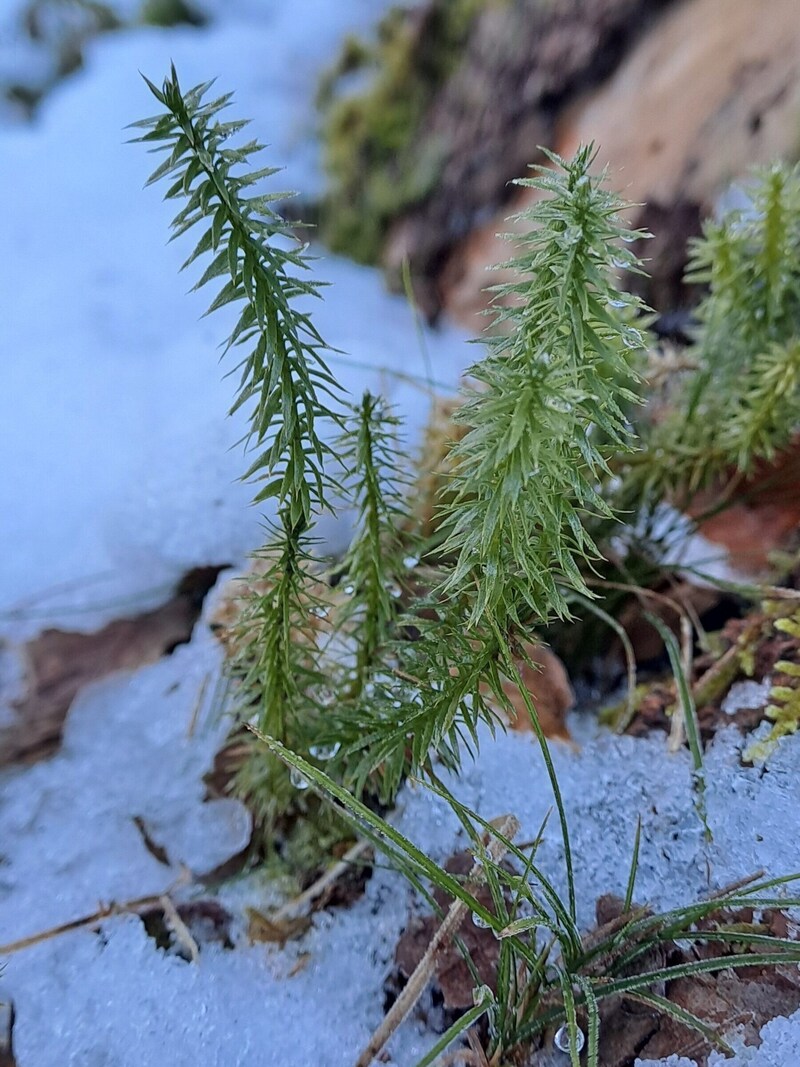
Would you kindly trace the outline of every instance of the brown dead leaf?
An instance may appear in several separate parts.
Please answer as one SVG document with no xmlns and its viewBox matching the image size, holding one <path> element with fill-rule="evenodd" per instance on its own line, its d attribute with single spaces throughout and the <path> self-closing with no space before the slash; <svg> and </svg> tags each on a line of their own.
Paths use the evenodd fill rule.
<svg viewBox="0 0 800 1067">
<path fill-rule="evenodd" d="M 450 942 L 438 957 L 435 970 L 436 980 L 442 992 L 445 1008 L 457 1012 L 473 1007 L 473 990 L 475 983 L 460 951 L 454 944 Z M 411 920 L 402 934 L 395 951 L 395 961 L 400 975 L 405 981 L 409 978 L 422 958 L 440 923 L 438 916 L 431 915 Z M 490 929 L 477 928 L 468 918 L 459 929 L 459 938 L 465 945 L 483 983 L 494 989 L 499 951 L 499 943 Z M 474 858 L 469 852 L 457 852 L 446 861 L 445 868 L 451 875 L 466 876 L 473 870 Z M 492 897 L 486 886 L 475 889 L 475 897 L 489 909 L 493 910 Z M 440 890 L 435 890 L 434 897 L 442 910 L 446 912 L 451 899 Z"/>
<path fill-rule="evenodd" d="M 662 993 L 673 1003 L 697 1016 L 722 1036 L 738 1028 L 746 1044 L 757 1046 L 760 1042 L 760 1030 L 772 1017 L 791 1015 L 800 1005 L 800 978 L 795 967 L 787 965 L 773 967 L 757 966 L 681 978 L 668 984 Z M 658 1059 L 675 1054 L 695 1059 L 700 1067 L 705 1067 L 712 1048 L 701 1035 L 669 1017 L 626 999 L 615 1000 L 610 1011 L 601 1003 L 603 1037 L 600 1067 L 628 1067 L 636 1056 L 646 1059 Z M 755 924 L 752 908 L 733 912 L 721 912 L 703 921 L 700 931 L 722 925 L 729 929 L 742 928 L 743 943 L 698 942 L 691 950 L 665 945 L 663 962 L 671 965 L 747 951 L 746 934 L 748 930 L 777 937 L 791 936 L 789 922 L 784 914 L 776 910 L 766 910 Z"/>
<path fill-rule="evenodd" d="M 795 435 L 789 446 L 770 461 L 761 461 L 733 497 L 730 506 L 702 522 L 699 530 L 711 541 L 725 547 L 731 562 L 737 569 L 749 575 L 760 576 L 768 569 L 770 553 L 787 548 L 800 526 L 800 435 Z M 697 495 L 692 502 L 688 512 L 695 517 L 713 509 L 721 490 L 717 487 Z"/>
<path fill-rule="evenodd" d="M 26 667 L 26 695 L 11 705 L 15 720 L 0 729 L 0 766 L 19 761 L 33 761 L 49 755 L 58 747 L 65 719 L 75 697 L 87 685 L 120 670 L 132 670 L 154 662 L 189 640 L 206 592 L 211 588 L 222 567 L 203 567 L 189 573 L 180 584 L 174 596 L 158 609 L 115 621 L 92 634 L 49 629 L 27 643 L 21 650 Z"/>
<path fill-rule="evenodd" d="M 566 713 L 575 705 L 575 697 L 566 669 L 557 655 L 544 646 L 531 642 L 526 642 L 523 649 L 524 656 L 517 659 L 517 666 L 526 689 L 531 697 L 544 733 L 548 738 L 569 741 L 571 737 L 565 722 Z M 519 688 L 506 678 L 503 682 L 503 690 L 517 713 L 511 721 L 512 730 L 531 731 L 532 727 L 529 714 Z M 530 660 L 536 667 L 531 666 L 525 659 Z"/>
<path fill-rule="evenodd" d="M 248 938 L 253 943 L 259 942 L 263 943 L 276 944 L 282 947 L 289 941 L 299 939 L 311 926 L 311 919 L 307 916 L 285 917 L 275 922 L 254 907 L 245 908 L 248 919 Z"/>
</svg>

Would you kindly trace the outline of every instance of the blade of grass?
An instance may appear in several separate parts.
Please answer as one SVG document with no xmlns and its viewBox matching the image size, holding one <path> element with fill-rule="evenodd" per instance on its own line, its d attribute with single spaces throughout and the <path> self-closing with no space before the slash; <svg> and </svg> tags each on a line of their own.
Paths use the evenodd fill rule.
<svg viewBox="0 0 800 1067">
<path fill-rule="evenodd" d="M 295 768 L 324 794 L 338 801 L 357 818 L 375 831 L 379 842 L 386 838 L 415 863 L 418 869 L 437 886 L 461 902 L 491 926 L 493 915 L 455 878 L 432 861 L 407 838 L 323 772 L 292 752 L 277 740 L 266 735 L 249 723 L 248 727 L 269 750 L 289 766 Z"/>
<path fill-rule="evenodd" d="M 599 1046 L 600 1018 L 598 1002 L 590 983 L 583 975 L 577 975 L 576 980 L 582 991 L 586 1003 L 588 1018 L 587 1053 L 587 1067 L 598 1067 L 599 1061 Z"/>
<path fill-rule="evenodd" d="M 571 596 L 586 610 L 593 614 L 602 621 L 617 634 L 622 645 L 626 661 L 627 677 L 627 690 L 625 714 L 617 724 L 615 728 L 617 733 L 623 733 L 634 717 L 636 710 L 636 695 L 637 673 L 635 654 L 631 641 L 626 631 L 619 622 L 601 608 L 589 598 L 574 592 Z"/>
<path fill-rule="evenodd" d="M 562 991 L 563 1001 L 569 1040 L 569 1052 L 571 1067 L 580 1067 L 580 1056 L 578 1046 L 578 1027 L 575 1000 L 570 977 L 565 971 L 559 971 L 559 978 Z"/>
<path fill-rule="evenodd" d="M 703 1022 L 699 1017 L 664 997 L 650 992 L 632 992 L 628 994 L 630 999 L 635 1000 L 651 1008 L 674 1019 L 685 1026 L 699 1033 L 713 1046 L 728 1055 L 733 1055 L 734 1051 L 715 1030 Z"/>
<path fill-rule="evenodd" d="M 477 1004 L 457 1020 L 442 1036 L 422 1060 L 417 1063 L 416 1067 L 429 1067 L 446 1048 L 480 1018 L 488 1010 L 494 999 L 490 989 L 484 986 Z"/>
<path fill-rule="evenodd" d="M 637 818 L 637 822 L 631 866 L 629 874 L 624 902 L 624 913 L 628 913 L 631 909 L 639 858 L 641 834 L 641 814 Z"/>
<path fill-rule="evenodd" d="M 542 756 L 551 786 L 559 819 L 564 849 L 564 859 L 568 889 L 569 912 L 571 920 L 575 922 L 577 914 L 573 864 L 568 823 L 558 780 L 545 734 L 541 726 L 536 709 L 512 654 L 506 638 L 499 630 L 495 629 L 495 635 L 503 656 L 503 673 L 516 685 L 524 703 L 538 741 Z M 501 686 L 495 690 L 495 696 L 508 711 L 510 707 L 510 700 Z"/>
<path fill-rule="evenodd" d="M 644 616 L 658 632 L 665 644 L 670 661 L 671 670 L 675 679 L 686 728 L 687 737 L 696 773 L 703 774 L 703 759 L 695 706 L 694 702 L 681 660 L 681 652 L 677 641 L 673 633 L 660 618 L 648 612 Z"/>
</svg>

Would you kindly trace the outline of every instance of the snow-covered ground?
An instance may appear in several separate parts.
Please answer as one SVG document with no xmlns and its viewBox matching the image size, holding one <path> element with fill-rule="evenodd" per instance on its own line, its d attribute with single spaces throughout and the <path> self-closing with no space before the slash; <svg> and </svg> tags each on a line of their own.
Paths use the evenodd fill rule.
<svg viewBox="0 0 800 1067">
<path fill-rule="evenodd" d="M 220 88 L 237 90 L 236 113 L 254 118 L 254 134 L 271 144 L 268 161 L 287 165 L 280 184 L 313 195 L 321 180 L 311 107 L 317 74 L 348 29 L 369 26 L 389 0 L 217 0 L 217 20 L 204 30 L 138 30 L 99 38 L 89 49 L 85 70 L 59 85 L 32 125 L 0 128 L 0 170 L 6 254 L 0 260 L 3 358 L 0 362 L 0 630 L 15 642 L 50 624 L 91 627 L 135 605 L 157 602 L 185 568 L 205 563 L 237 563 L 260 541 L 260 515 L 248 506 L 251 490 L 235 481 L 244 464 L 234 444 L 243 429 L 224 416 L 232 394 L 216 358 L 225 317 L 199 320 L 207 295 L 185 295 L 191 280 L 176 273 L 187 247 L 165 244 L 172 207 L 141 187 L 153 163 L 140 146 L 124 145 L 123 125 L 157 110 L 136 70 L 158 81 L 174 59 L 185 86 L 218 75 Z M 400 877 L 379 869 L 353 908 L 317 915 L 310 933 L 283 949 L 246 944 L 242 903 L 266 907 L 276 890 L 254 878 L 224 886 L 219 899 L 235 914 L 235 952 L 210 943 L 193 965 L 161 952 L 133 916 L 107 919 L 99 932 L 76 930 L 7 957 L 0 997 L 16 1003 L 15 1041 L 18 1067 L 261 1067 L 347 1067 L 382 1017 L 382 984 L 413 898 Z M 82 693 L 70 715 L 62 749 L 49 761 L 0 776 L 0 944 L 94 912 L 99 903 L 166 892 L 186 868 L 201 876 L 238 851 L 247 833 L 246 812 L 233 802 L 203 803 L 203 780 L 227 726 L 210 718 L 207 695 L 197 729 L 189 730 L 199 697 L 219 672 L 220 654 L 206 627 L 210 603 L 192 641 L 155 666 L 109 679 Z M 764 777 L 739 766 L 733 734 L 714 744 L 707 761 L 709 819 L 715 841 L 705 844 L 693 804 L 689 763 L 683 754 L 667 756 L 662 741 L 588 740 L 580 756 L 559 748 L 555 754 L 573 830 L 582 920 L 589 924 L 597 893 L 622 890 L 637 814 L 644 819 L 639 897 L 657 906 L 672 906 L 764 866 L 773 875 L 800 869 L 800 838 L 787 832 L 786 813 L 798 811 L 800 738 L 783 742 Z M 316 317 L 323 336 L 363 366 L 336 363 L 348 388 L 388 391 L 416 435 L 428 411 L 425 393 L 392 373 L 426 374 L 412 315 L 403 301 L 385 295 L 379 274 L 320 253 L 319 276 L 332 283 Z M 534 835 L 552 799 L 531 739 L 514 735 L 489 742 L 456 789 L 487 818 L 513 810 L 526 837 Z M 396 812 L 400 827 L 440 860 L 458 847 L 458 826 L 439 802 L 421 790 L 405 789 Z M 755 1067 L 786 1067 L 800 1060 L 800 1022 L 774 1021 L 760 1050 L 735 1061 Z M 452 385 L 471 354 L 460 334 L 446 330 L 426 337 L 436 379 Z M 435 1039 L 411 1019 L 391 1045 L 391 1064 L 410 1067 Z M 560 878 L 559 838 L 553 831 L 538 856 L 543 868 Z M 160 863 L 145 846 L 135 816 L 165 850 L 170 863 Z"/>
<path fill-rule="evenodd" d="M 3 164 L 0 182 L 8 207 L 0 289 L 4 295 L 0 379 L 0 448 L 9 461 L 0 488 L 0 619 L 78 622 L 89 626 L 99 620 L 91 605 L 157 597 L 185 568 L 201 562 L 236 562 L 261 541 L 260 514 L 247 506 L 253 490 L 236 482 L 246 463 L 235 443 L 244 426 L 224 417 L 234 393 L 217 356 L 230 321 L 220 314 L 200 320 L 211 292 L 186 295 L 193 278 L 177 270 L 192 246 L 187 241 L 166 245 L 174 205 L 161 202 L 162 190 L 141 188 L 154 163 L 142 145 L 128 145 L 124 125 L 159 109 L 137 71 L 159 82 L 174 59 L 185 87 L 218 75 L 220 87 L 236 89 L 236 116 L 252 117 L 254 135 L 271 144 L 264 161 L 286 166 L 277 186 L 314 194 L 321 180 L 311 104 L 318 76 L 345 30 L 368 25 L 388 4 L 374 1 L 272 3 L 248 18 L 240 11 L 208 29 L 140 30 L 101 37 L 89 49 L 87 69 L 60 84 L 33 125 L 0 129 Z M 317 274 L 332 285 L 317 309 L 317 324 L 328 341 L 367 368 L 360 371 L 332 356 L 346 388 L 387 392 L 417 430 L 427 412 L 423 391 L 391 376 L 392 369 L 424 377 L 425 363 L 406 301 L 385 294 L 378 273 L 322 254 Z M 426 340 L 437 379 L 453 383 L 470 356 L 460 333 L 445 331 Z"/>
</svg>

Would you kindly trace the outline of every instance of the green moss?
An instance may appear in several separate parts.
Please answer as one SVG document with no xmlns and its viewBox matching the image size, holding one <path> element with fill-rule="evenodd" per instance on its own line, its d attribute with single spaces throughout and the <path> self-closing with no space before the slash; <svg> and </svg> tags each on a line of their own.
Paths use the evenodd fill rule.
<svg viewBox="0 0 800 1067">
<path fill-rule="evenodd" d="M 310 790 L 299 789 L 292 783 L 289 769 L 274 756 L 266 755 L 255 739 L 248 736 L 245 741 L 248 751 L 231 785 L 231 793 L 239 798 L 252 812 L 254 827 L 253 843 L 260 854 L 278 870 L 291 874 L 304 874 L 328 862 L 337 843 L 351 840 L 353 835 L 350 825 L 331 807 Z"/>
<path fill-rule="evenodd" d="M 318 97 L 323 113 L 323 139 L 329 187 L 321 211 L 321 230 L 329 246 L 361 262 L 374 263 L 379 258 L 382 242 L 392 220 L 426 196 L 436 183 L 447 145 L 419 142 L 420 125 L 435 94 L 458 67 L 470 32 L 479 13 L 499 0 L 433 0 L 421 33 L 413 15 L 399 8 L 392 9 L 380 24 L 377 43 L 370 47 L 355 38 L 348 38 L 334 67 L 323 79 Z M 343 94 L 343 79 L 361 73 L 370 83 L 363 92 Z"/>
<path fill-rule="evenodd" d="M 742 757 L 744 762 L 763 763 L 773 752 L 782 737 L 795 733 L 800 727 L 800 664 L 787 660 L 780 660 L 775 665 L 775 671 L 784 676 L 783 684 L 774 684 L 770 691 L 770 702 L 766 709 L 766 717 L 774 723 L 766 737 L 750 745 L 744 752 Z M 792 637 L 800 639 L 800 611 L 796 611 L 792 616 L 777 619 L 774 624 L 775 629 Z"/>
</svg>

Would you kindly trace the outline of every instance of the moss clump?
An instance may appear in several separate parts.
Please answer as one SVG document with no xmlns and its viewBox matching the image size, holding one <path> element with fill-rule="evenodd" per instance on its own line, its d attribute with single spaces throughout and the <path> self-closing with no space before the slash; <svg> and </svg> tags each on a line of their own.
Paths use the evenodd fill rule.
<svg viewBox="0 0 800 1067">
<path fill-rule="evenodd" d="M 781 676 L 777 682 L 772 685 L 770 692 L 770 701 L 765 711 L 766 718 L 772 721 L 773 725 L 767 736 L 753 743 L 743 752 L 743 762 L 763 763 L 773 752 L 781 738 L 794 733 L 800 728 L 800 664 L 792 660 L 782 659 L 775 663 L 775 672 Z M 800 610 L 788 617 L 778 618 L 774 623 L 775 630 L 800 640 Z"/>
<path fill-rule="evenodd" d="M 478 15 L 499 0 L 433 0 L 423 14 L 394 7 L 380 24 L 376 43 L 370 47 L 355 37 L 348 38 L 334 67 L 323 79 L 318 100 L 323 113 L 323 138 L 329 189 L 321 208 L 322 235 L 333 250 L 343 252 L 360 262 L 375 263 L 379 257 L 382 243 L 391 221 L 409 207 L 423 199 L 437 180 L 446 146 L 430 141 L 422 144 L 417 135 L 434 95 L 459 65 L 467 39 Z M 366 78 L 369 87 L 347 92 L 347 80 Z"/>
</svg>

